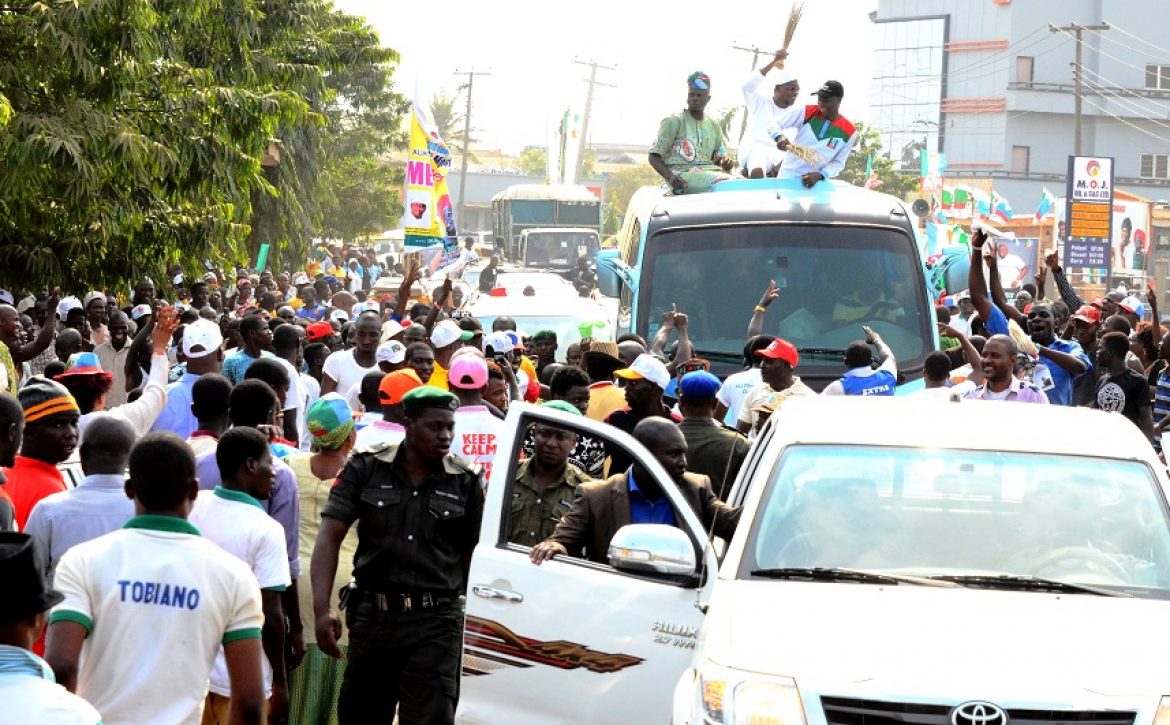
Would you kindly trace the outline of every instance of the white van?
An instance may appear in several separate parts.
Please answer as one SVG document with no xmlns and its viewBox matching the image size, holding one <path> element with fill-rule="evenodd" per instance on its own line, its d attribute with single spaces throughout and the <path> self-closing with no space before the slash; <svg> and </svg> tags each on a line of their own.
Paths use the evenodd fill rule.
<svg viewBox="0 0 1170 725">
<path fill-rule="evenodd" d="M 1007 725 L 1011 723 L 1170 724 L 1170 675 L 1163 662 L 1170 642 L 1170 528 L 1165 470 L 1133 424 L 1118 415 L 1073 408 L 976 401 L 817 398 L 787 401 L 760 436 L 738 478 L 730 501 L 745 509 L 723 557 L 659 465 L 630 437 L 591 420 L 521 404 L 511 411 L 496 463 L 510 471 L 488 490 L 481 539 L 471 563 L 459 720 L 484 723 L 621 722 L 740 723 Z M 506 542 L 519 433 L 534 419 L 554 423 L 629 449 L 664 486 L 679 526 L 631 525 L 620 529 L 609 546 L 610 567 L 563 557 L 533 567 L 526 548 Z"/>
</svg>

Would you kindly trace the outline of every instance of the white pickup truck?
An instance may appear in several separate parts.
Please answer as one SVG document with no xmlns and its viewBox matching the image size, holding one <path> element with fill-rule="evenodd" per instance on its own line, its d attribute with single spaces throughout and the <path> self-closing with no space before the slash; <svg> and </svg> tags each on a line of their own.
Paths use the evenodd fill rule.
<svg viewBox="0 0 1170 725">
<path fill-rule="evenodd" d="M 708 537 L 661 467 L 630 437 L 587 419 L 526 405 L 515 406 L 500 442 L 496 466 L 514 468 L 523 429 L 539 419 L 627 447 L 664 486 L 679 526 L 632 525 L 619 531 L 611 543 L 609 567 L 567 557 L 532 566 L 526 548 L 506 542 L 512 495 L 511 474 L 488 489 L 481 539 L 470 566 L 459 721 L 479 723 L 732 723 L 994 725 L 1076 722 L 1081 725 L 1170 724 L 1170 627 L 1170 525 L 1166 471 L 1132 424 L 1120 416 L 1081 409 L 976 401 L 822 398 L 786 402 L 758 439 L 731 494 L 731 503 L 745 507 L 736 534 L 726 547 Z"/>
</svg>

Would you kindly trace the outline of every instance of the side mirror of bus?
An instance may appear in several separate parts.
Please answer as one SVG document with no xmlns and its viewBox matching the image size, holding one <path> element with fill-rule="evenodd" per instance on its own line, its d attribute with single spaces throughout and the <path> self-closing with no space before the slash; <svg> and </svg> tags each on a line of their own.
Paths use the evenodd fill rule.
<svg viewBox="0 0 1170 725">
<path fill-rule="evenodd" d="M 619 297 L 620 295 L 622 282 L 619 273 L 613 264 L 614 260 L 599 258 L 597 269 L 597 282 L 599 290 L 601 294 L 610 297 Z"/>
</svg>

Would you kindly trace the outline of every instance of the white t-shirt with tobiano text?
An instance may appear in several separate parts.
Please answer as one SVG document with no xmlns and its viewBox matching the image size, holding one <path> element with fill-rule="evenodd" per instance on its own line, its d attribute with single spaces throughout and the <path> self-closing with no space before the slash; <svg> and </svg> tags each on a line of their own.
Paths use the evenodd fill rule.
<svg viewBox="0 0 1170 725">
<path fill-rule="evenodd" d="M 226 489 L 221 486 L 209 491 L 200 491 L 188 519 L 201 531 L 205 539 L 213 542 L 248 566 L 257 579 L 261 590 L 285 591 L 291 583 L 283 527 L 268 515 L 256 499 L 243 492 Z M 221 647 L 210 677 L 210 690 L 217 694 L 230 698 L 230 683 L 224 654 Z M 265 694 L 267 698 L 271 693 L 272 669 L 266 657 L 262 659 Z"/>
<path fill-rule="evenodd" d="M 199 725 L 213 665 L 221 644 L 260 636 L 263 618 L 258 581 L 245 564 L 204 538 L 187 520 L 171 516 L 137 515 L 122 529 L 73 547 L 60 559 L 53 586 L 66 597 L 51 613 L 51 622 L 73 621 L 86 628 L 88 635 L 82 651 L 76 692 L 96 707 L 107 725 L 158 723 Z"/>
</svg>

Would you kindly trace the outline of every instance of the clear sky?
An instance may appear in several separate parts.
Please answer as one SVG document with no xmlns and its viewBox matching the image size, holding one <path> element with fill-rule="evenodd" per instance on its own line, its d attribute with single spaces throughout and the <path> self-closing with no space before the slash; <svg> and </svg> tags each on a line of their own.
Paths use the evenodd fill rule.
<svg viewBox="0 0 1170 725">
<path fill-rule="evenodd" d="M 650 144 L 661 118 L 685 106 L 685 78 L 696 69 L 712 76 L 711 112 L 741 104 L 739 86 L 751 66 L 751 54 L 731 49 L 733 45 L 774 49 L 782 43 L 789 3 L 754 0 L 677 0 L 668 3 L 643 0 L 602 0 L 572 4 L 526 0 L 439 0 L 424 6 L 381 0 L 335 0 L 338 9 L 366 17 L 386 45 L 402 54 L 396 84 L 401 91 L 412 96 L 416 80 L 421 97 L 428 100 L 437 89 L 453 94 L 462 80 L 454 75 L 457 70 L 487 70 L 492 75 L 475 79 L 472 118 L 481 146 L 516 153 L 527 145 L 546 145 L 548 120 L 559 116 L 567 104 L 583 111 L 589 68 L 574 64 L 572 59 L 594 60 L 617 69 L 598 72 L 598 80 L 614 85 L 595 90 L 590 135 L 592 142 Z M 868 120 L 872 28 L 868 17 L 878 0 L 808 0 L 792 47 L 789 68 L 796 71 L 806 97 L 828 79 L 841 80 L 846 90 L 842 113 L 855 122 Z"/>
</svg>

